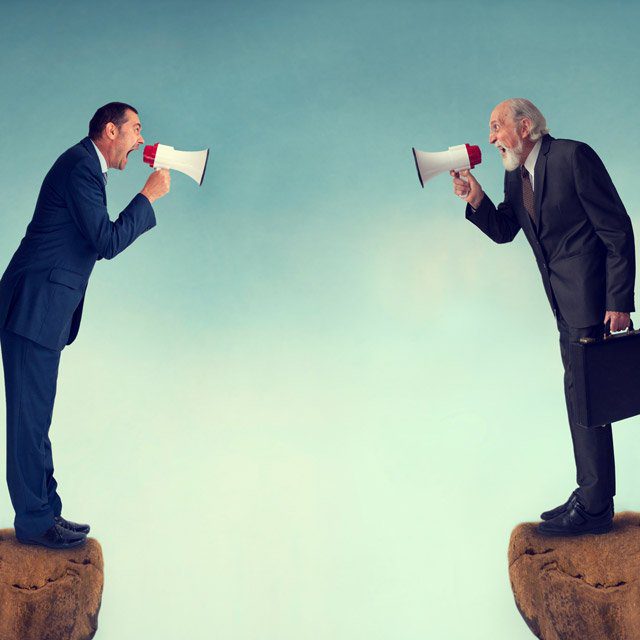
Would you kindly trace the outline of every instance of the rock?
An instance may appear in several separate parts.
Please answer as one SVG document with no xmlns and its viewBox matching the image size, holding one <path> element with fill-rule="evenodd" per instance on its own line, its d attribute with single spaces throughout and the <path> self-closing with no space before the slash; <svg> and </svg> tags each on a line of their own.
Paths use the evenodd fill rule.
<svg viewBox="0 0 640 640">
<path fill-rule="evenodd" d="M 614 516 L 614 531 L 604 535 L 587 535 L 576 537 L 545 537 L 538 534 L 534 523 L 519 524 L 512 532 L 509 548 L 509 575 L 517 607 L 532 632 L 543 640 L 640 640 L 640 513 L 625 512 Z"/>
<path fill-rule="evenodd" d="M 91 537 L 84 546 L 64 551 L 52 550 L 41 547 L 24 545 L 17 542 L 13 529 L 2 529 L 0 533 L 0 639 L 5 640 L 87 640 L 95 636 L 103 586 L 103 560 L 100 544 Z"/>
</svg>

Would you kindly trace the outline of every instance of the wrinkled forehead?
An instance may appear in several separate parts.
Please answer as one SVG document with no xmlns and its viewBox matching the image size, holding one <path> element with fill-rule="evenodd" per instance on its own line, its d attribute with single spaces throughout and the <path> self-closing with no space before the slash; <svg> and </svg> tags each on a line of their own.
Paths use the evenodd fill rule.
<svg viewBox="0 0 640 640">
<path fill-rule="evenodd" d="M 503 125 L 512 121 L 510 109 L 505 104 L 500 104 L 493 110 L 490 116 L 489 127 L 491 128 L 494 124 L 498 124 Z"/>
</svg>

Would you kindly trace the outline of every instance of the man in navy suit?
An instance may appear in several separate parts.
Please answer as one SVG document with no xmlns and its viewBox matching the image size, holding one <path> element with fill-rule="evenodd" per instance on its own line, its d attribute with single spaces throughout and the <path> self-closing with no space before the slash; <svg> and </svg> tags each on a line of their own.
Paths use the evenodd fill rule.
<svg viewBox="0 0 640 640">
<path fill-rule="evenodd" d="M 612 332 L 624 330 L 630 326 L 630 314 L 634 307 L 635 252 L 631 221 L 601 160 L 587 144 L 570 140 L 555 139 L 548 134 L 545 118 L 529 100 L 512 99 L 500 103 L 491 114 L 489 140 L 500 152 L 505 168 L 504 201 L 496 207 L 469 171 L 463 172 L 463 177 L 453 172 L 454 192 L 467 201 L 466 218 L 497 243 L 510 242 L 522 228 L 533 250 L 559 331 L 564 374 L 565 395 L 575 458 L 578 487 L 564 504 L 542 514 L 538 530 L 545 535 L 573 535 L 608 532 L 612 527 L 615 477 L 611 424 L 589 429 L 577 424 L 572 404 L 573 374 L 569 357 L 569 343 L 585 337 L 600 338 L 608 326 Z"/>
<path fill-rule="evenodd" d="M 60 156 L 44 178 L 33 216 L 26 233 L 0 281 L 0 338 L 4 371 L 7 415 L 7 482 L 15 514 L 15 531 L 19 542 L 55 548 L 66 548 L 83 544 L 90 526 L 72 522 L 62 517 L 62 505 L 54 478 L 51 445 L 48 432 L 52 416 L 60 355 L 63 348 L 74 340 L 78 332 L 88 280 L 97 260 L 113 258 L 156 224 L 152 203 L 170 190 L 170 177 L 167 169 L 152 173 L 143 188 L 113 222 L 109 219 L 105 190 L 108 168 L 124 170 L 130 153 L 144 143 L 136 108 L 114 101 L 98 109 L 89 124 L 89 135 Z"/>
</svg>

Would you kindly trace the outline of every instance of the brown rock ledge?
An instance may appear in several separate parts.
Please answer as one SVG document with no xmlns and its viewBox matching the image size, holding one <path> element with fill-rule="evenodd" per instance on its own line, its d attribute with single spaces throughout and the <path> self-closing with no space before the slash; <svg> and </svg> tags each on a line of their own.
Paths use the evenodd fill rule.
<svg viewBox="0 0 640 640">
<path fill-rule="evenodd" d="M 587 535 L 576 537 L 545 537 L 538 534 L 534 523 L 521 523 L 512 532 L 509 547 L 509 574 L 517 608 L 534 635 L 543 640 L 640 640 L 640 512 L 623 512 L 615 516 L 613 532 L 603 535 Z"/>
<path fill-rule="evenodd" d="M 17 542 L 13 529 L 2 529 L 0 533 L 0 639 L 5 640 L 90 640 L 96 633 L 103 586 L 103 559 L 100 544 L 91 537 L 84 546 L 66 551 L 51 550 L 41 547 L 23 545 Z"/>
</svg>

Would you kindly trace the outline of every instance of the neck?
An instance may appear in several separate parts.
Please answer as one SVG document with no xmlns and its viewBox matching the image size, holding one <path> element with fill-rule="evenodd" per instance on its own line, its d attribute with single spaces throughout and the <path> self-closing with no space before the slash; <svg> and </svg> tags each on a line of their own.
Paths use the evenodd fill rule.
<svg viewBox="0 0 640 640">
<path fill-rule="evenodd" d="M 535 145 L 537 141 L 532 141 L 528 138 L 523 140 L 522 147 L 522 152 L 520 157 L 521 165 L 524 166 L 525 162 Z"/>
<path fill-rule="evenodd" d="M 98 140 L 93 140 L 93 142 L 100 151 L 107 163 L 107 168 L 113 168 L 110 162 L 109 149 L 109 145 L 102 139 Z"/>
</svg>

